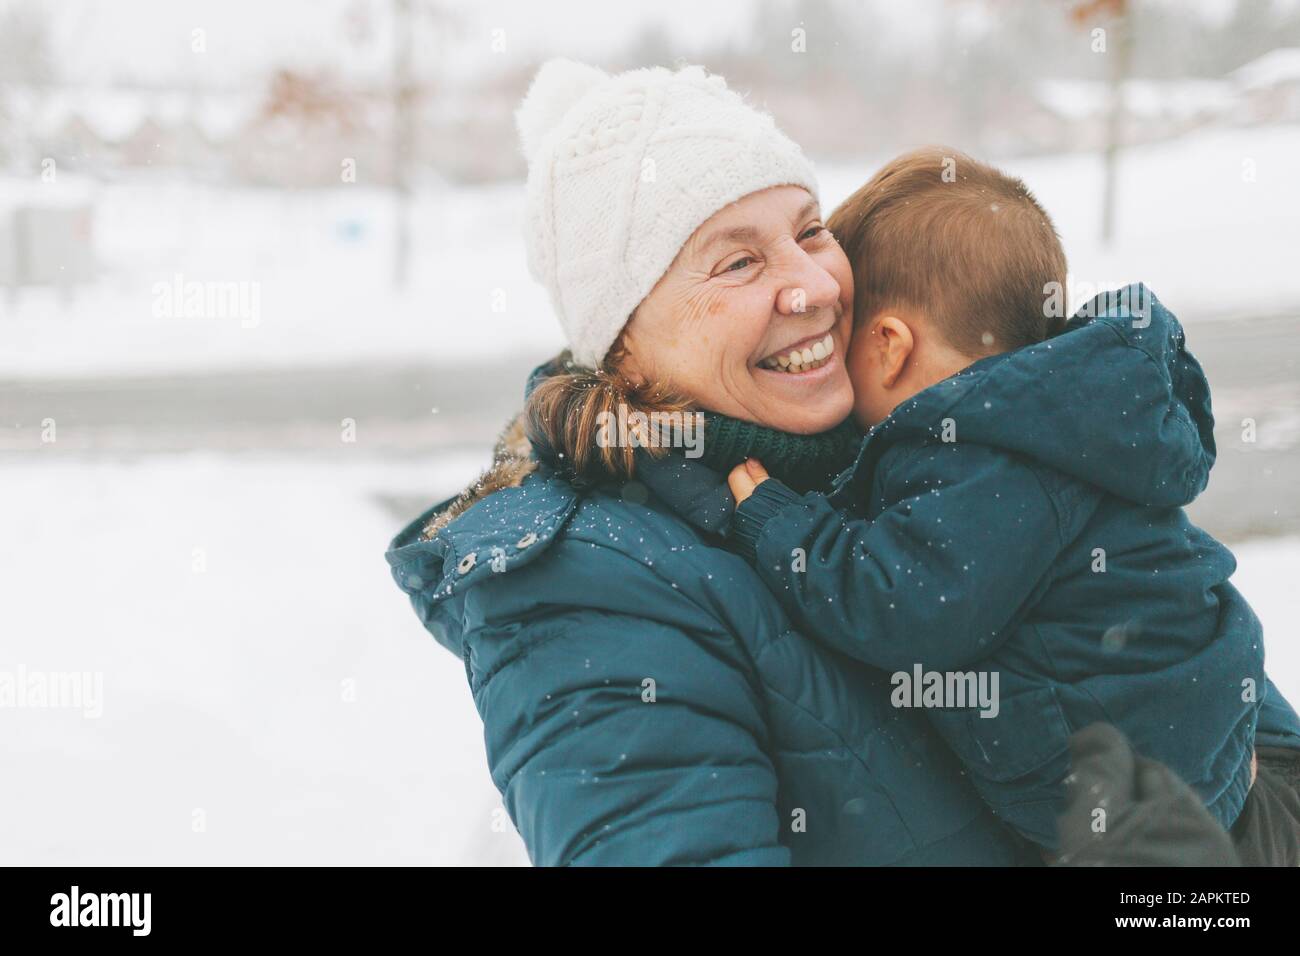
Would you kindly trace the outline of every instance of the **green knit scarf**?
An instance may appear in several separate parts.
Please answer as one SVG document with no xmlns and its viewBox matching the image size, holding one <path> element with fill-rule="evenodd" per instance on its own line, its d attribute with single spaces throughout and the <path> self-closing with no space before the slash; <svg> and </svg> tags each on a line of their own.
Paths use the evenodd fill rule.
<svg viewBox="0 0 1300 956">
<path fill-rule="evenodd" d="M 832 479 L 853 462 L 864 436 L 851 418 L 824 432 L 806 435 L 785 432 L 711 412 L 703 412 L 705 426 L 701 460 L 706 465 L 725 474 L 744 459 L 751 457 L 759 459 L 770 474 L 800 493 L 828 488 Z"/>
</svg>

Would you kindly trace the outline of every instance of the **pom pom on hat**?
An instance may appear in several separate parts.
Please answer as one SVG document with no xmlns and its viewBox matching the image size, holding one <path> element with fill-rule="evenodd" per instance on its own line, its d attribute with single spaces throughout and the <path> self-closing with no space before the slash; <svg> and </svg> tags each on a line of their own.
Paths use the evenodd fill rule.
<svg viewBox="0 0 1300 956">
<path fill-rule="evenodd" d="M 548 133 L 559 125 L 566 113 L 591 89 L 609 79 L 609 75 L 595 67 L 572 60 L 557 58 L 548 61 L 540 68 L 516 113 L 516 122 L 525 159 L 532 162 Z"/>
</svg>

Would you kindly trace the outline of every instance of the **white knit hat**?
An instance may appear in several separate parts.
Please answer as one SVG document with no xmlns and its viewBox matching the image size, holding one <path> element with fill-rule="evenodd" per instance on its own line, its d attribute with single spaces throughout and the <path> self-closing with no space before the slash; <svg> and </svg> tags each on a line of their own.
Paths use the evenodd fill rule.
<svg viewBox="0 0 1300 956">
<path fill-rule="evenodd" d="M 778 130 L 770 116 L 751 107 L 718 76 L 709 76 L 701 67 L 640 69 L 612 76 L 585 64 L 557 58 L 543 64 L 515 116 L 528 164 L 526 240 L 530 272 L 547 288 L 577 364 L 598 366 L 634 310 L 664 274 L 690 235 L 719 209 L 753 192 L 777 185 L 799 185 L 817 196 L 816 174 L 798 146 Z"/>
</svg>

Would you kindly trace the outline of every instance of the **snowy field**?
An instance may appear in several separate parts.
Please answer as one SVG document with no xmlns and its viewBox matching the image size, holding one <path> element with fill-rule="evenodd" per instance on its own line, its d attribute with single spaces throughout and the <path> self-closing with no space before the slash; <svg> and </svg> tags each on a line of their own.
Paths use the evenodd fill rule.
<svg viewBox="0 0 1300 956">
<path fill-rule="evenodd" d="M 0 843 L 10 864 L 520 864 L 528 861 L 487 774 L 480 727 L 459 661 L 428 637 L 389 577 L 382 550 L 400 523 L 376 504 L 376 494 L 397 490 L 434 499 L 474 475 L 482 457 L 468 454 L 433 465 L 335 461 L 312 463 L 191 455 L 116 462 L 11 464 L 0 506 L 0 526 L 24 547 L 3 550 L 6 666 L 34 672 L 99 672 L 103 680 L 98 717 L 73 709 L 9 710 L 0 749 L 7 784 L 0 790 Z M 1294 585 L 1300 538 L 1242 544 L 1236 581 L 1265 622 L 1270 673 L 1292 700 L 1300 701 L 1300 592 Z"/>
<path fill-rule="evenodd" d="M 543 292 L 527 275 L 520 230 L 522 185 L 423 190 L 414 205 L 414 274 L 407 294 L 390 291 L 392 211 L 390 195 L 358 185 L 322 192 L 231 190 L 151 183 L 93 188 L 100 279 L 68 301 L 49 290 L 28 291 L 11 303 L 0 298 L 0 375 L 11 377 L 261 367 L 392 359 L 443 364 L 519 351 L 538 356 L 559 349 L 560 339 Z M 1001 162 L 1005 168 L 1026 178 L 1062 231 L 1078 292 L 1144 280 L 1185 320 L 1267 314 L 1300 304 L 1300 270 L 1295 268 L 1300 209 L 1300 126 L 1205 130 L 1174 141 L 1131 149 L 1122 158 L 1117 243 L 1107 251 L 1098 244 L 1101 184 L 1099 159 L 1091 153 Z M 855 164 L 820 167 L 827 212 L 867 178 L 887 156 L 870 156 Z M 192 314 L 168 304 L 169 287 L 213 289 L 224 283 L 243 283 L 244 312 L 207 299 Z M 52 192 L 85 189 L 85 183 L 42 186 Z"/>
<path fill-rule="evenodd" d="M 7 710 L 2 754 L 7 784 L 0 793 L 0 841 L 9 864 L 526 864 L 522 846 L 507 818 L 492 815 L 501 803 L 487 773 L 481 730 L 460 662 L 429 638 L 389 577 L 382 551 L 399 524 L 371 496 L 396 484 L 442 492 L 475 471 L 479 461 L 447 462 L 442 471 L 368 465 L 241 464 L 203 455 L 117 463 L 9 466 L 0 524 L 23 548 L 4 548 L 5 670 L 102 672 L 101 717 L 73 709 Z"/>
</svg>

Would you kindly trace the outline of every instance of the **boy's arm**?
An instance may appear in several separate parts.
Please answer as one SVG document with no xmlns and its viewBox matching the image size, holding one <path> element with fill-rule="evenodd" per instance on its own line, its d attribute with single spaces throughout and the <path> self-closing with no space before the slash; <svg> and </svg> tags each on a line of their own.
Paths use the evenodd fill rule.
<svg viewBox="0 0 1300 956">
<path fill-rule="evenodd" d="M 856 519 L 832 506 L 823 494 L 799 495 L 775 479 L 763 480 L 739 506 L 732 523 L 731 537 L 803 629 L 856 659 L 887 670 L 909 669 L 918 662 L 928 669 L 960 669 L 992 652 L 1006 625 L 1032 593 L 1063 546 L 1056 508 L 1033 470 L 1009 457 L 980 445 L 926 445 L 892 469 L 884 485 L 888 506 L 875 520 Z"/>
</svg>

